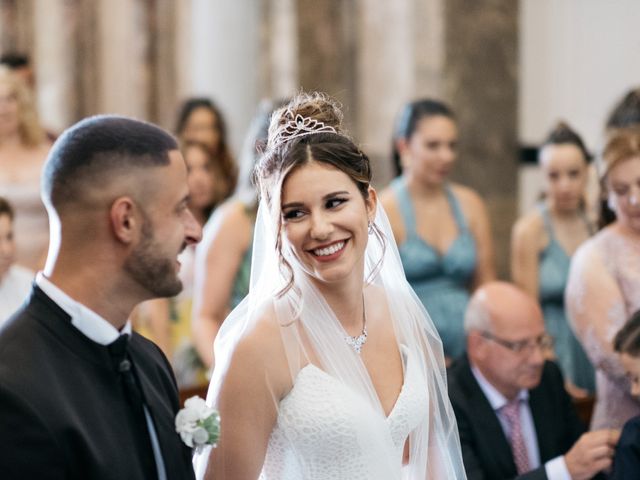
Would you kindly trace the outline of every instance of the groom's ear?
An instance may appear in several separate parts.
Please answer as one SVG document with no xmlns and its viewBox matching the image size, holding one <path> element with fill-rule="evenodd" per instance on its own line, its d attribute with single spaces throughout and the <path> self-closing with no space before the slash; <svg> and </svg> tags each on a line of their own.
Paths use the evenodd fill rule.
<svg viewBox="0 0 640 480">
<path fill-rule="evenodd" d="M 112 204 L 110 210 L 110 221 L 113 233 L 118 240 L 126 244 L 130 244 L 136 239 L 138 227 L 138 221 L 136 209 L 133 199 L 127 196 L 116 198 Z"/>
</svg>

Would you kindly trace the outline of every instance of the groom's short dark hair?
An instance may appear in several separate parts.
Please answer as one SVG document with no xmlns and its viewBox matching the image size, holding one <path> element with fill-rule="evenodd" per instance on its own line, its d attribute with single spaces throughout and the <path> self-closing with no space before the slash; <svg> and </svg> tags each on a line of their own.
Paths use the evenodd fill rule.
<svg viewBox="0 0 640 480">
<path fill-rule="evenodd" d="M 54 144 L 45 163 L 42 180 L 43 201 L 57 209 L 69 204 L 82 202 L 84 192 L 92 188 L 98 188 L 115 173 L 125 174 L 136 168 L 165 166 L 171 163 L 167 152 L 178 149 L 178 144 L 174 137 L 159 127 L 149 123 L 122 116 L 108 115 L 99 115 L 82 120 L 65 131 Z"/>
</svg>

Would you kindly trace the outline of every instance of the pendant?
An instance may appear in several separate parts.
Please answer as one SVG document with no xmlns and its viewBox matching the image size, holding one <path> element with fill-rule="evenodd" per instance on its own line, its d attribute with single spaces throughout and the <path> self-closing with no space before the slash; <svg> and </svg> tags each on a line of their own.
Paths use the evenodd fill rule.
<svg viewBox="0 0 640 480">
<path fill-rule="evenodd" d="M 360 354 L 363 347 L 367 340 L 367 331 L 365 326 L 361 335 L 354 337 L 347 335 L 346 334 L 345 339 L 346 343 L 352 347 L 356 353 Z"/>
</svg>

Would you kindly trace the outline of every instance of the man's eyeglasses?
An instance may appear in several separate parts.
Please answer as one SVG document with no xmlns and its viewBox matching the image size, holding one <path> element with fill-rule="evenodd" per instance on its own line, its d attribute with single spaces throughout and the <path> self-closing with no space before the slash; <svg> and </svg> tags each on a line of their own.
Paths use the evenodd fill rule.
<svg viewBox="0 0 640 480">
<path fill-rule="evenodd" d="M 499 338 L 487 331 L 483 331 L 480 335 L 512 351 L 517 354 L 520 354 L 525 352 L 530 353 L 536 348 L 538 348 L 544 351 L 550 350 L 554 344 L 554 340 L 552 336 L 546 333 L 542 334 L 538 338 L 516 341 L 510 341 Z"/>
</svg>

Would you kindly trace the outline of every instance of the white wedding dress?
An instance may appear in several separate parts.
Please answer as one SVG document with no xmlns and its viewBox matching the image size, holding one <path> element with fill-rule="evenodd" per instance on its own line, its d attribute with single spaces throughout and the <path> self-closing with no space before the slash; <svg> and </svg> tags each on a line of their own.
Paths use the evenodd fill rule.
<svg viewBox="0 0 640 480">
<path fill-rule="evenodd" d="M 265 318 L 264 311 L 271 312 L 279 327 L 292 384 L 290 391 L 282 398 L 275 398 L 277 417 L 269 437 L 259 479 L 264 480 L 362 480 L 465 479 L 465 475 L 455 417 L 448 398 L 442 344 L 428 314 L 406 280 L 388 221 L 381 207 L 377 209 L 375 223 L 381 232 L 367 243 L 363 281 L 369 307 L 388 311 L 380 318 L 391 326 L 402 353 L 404 376 L 402 387 L 390 412 L 383 408 L 366 367 L 345 339 L 345 330 L 323 295 L 293 256 L 286 257 L 294 271 L 295 285 L 283 295 L 277 294 L 286 284 L 278 255 L 274 255 L 275 227 L 267 206 L 261 203 L 256 221 L 250 293 L 225 320 L 215 340 L 216 363 L 206 401 L 214 407 L 218 405 L 226 376 L 243 336 Z M 194 456 L 196 478 L 204 478 L 210 457 L 216 458 L 219 466 L 225 464 L 224 450 L 205 449 Z M 266 419 L 271 412 L 251 412 L 253 418 Z M 408 464 L 403 465 L 405 444 L 409 446 Z M 248 452 L 254 447 L 264 449 L 265 445 L 245 445 Z M 270 388 L 270 378 L 265 375 L 266 388 Z M 291 252 L 290 247 L 285 244 L 282 252 Z"/>
<path fill-rule="evenodd" d="M 390 479 L 387 473 L 374 469 L 378 459 L 370 458 L 376 448 L 368 448 L 365 440 L 383 432 L 393 446 L 392 461 L 396 464 L 397 478 L 401 478 L 403 451 L 409 433 L 427 416 L 426 386 L 407 352 L 403 349 L 403 357 L 405 361 L 405 377 L 403 386 L 394 406 L 387 418 L 381 418 L 380 413 L 373 409 L 367 400 L 313 364 L 309 364 L 301 369 L 289 394 L 280 402 L 276 426 L 271 435 L 260 480 L 353 480 Z M 379 422 L 386 423 L 382 427 Z"/>
</svg>

